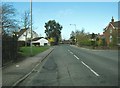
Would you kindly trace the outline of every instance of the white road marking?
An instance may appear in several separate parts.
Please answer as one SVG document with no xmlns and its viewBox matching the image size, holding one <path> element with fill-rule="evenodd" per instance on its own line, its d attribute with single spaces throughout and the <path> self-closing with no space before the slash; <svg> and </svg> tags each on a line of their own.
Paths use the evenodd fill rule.
<svg viewBox="0 0 120 88">
<path fill-rule="evenodd" d="M 35 66 L 37 67 L 39 64 L 39 63 Z"/>
<path fill-rule="evenodd" d="M 72 52 L 69 53 L 74 54 Z"/>
<path fill-rule="evenodd" d="M 72 54 L 74 53 L 69 50 L 68 51 Z"/>
<path fill-rule="evenodd" d="M 82 61 L 81 61 L 83 65 L 85 65 L 89 70 L 90 68 L 90 72 L 91 71 L 97 76 L 101 76 L 97 73 L 87 65 Z"/>
<path fill-rule="evenodd" d="M 79 59 L 75 54 L 74 56 L 75 58 L 79 60 Z"/>
<path fill-rule="evenodd" d="M 21 67 L 18 65 L 16 65 L 16 67 Z"/>
</svg>

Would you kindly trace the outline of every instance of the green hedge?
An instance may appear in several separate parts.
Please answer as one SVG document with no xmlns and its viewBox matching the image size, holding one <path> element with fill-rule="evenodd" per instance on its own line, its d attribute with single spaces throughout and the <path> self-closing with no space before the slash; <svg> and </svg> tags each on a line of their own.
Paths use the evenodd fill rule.
<svg viewBox="0 0 120 88">
<path fill-rule="evenodd" d="M 91 41 L 87 40 L 82 40 L 84 41 L 78 41 L 78 45 L 81 46 L 91 46 Z"/>
</svg>

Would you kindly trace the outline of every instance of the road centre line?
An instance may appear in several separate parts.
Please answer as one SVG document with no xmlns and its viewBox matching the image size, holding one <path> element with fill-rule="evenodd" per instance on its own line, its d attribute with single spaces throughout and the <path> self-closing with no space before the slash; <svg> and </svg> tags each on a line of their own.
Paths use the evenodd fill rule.
<svg viewBox="0 0 120 88">
<path fill-rule="evenodd" d="M 39 63 L 35 66 L 37 67 L 39 64 Z"/>
<path fill-rule="evenodd" d="M 69 50 L 68 51 L 72 54 L 74 53 Z"/>
<path fill-rule="evenodd" d="M 74 56 L 75 58 L 79 60 L 79 59 L 75 54 Z"/>
<path fill-rule="evenodd" d="M 75 54 L 74 56 L 75 58 L 79 60 L 79 59 Z M 69 50 L 68 51 L 72 54 L 74 53 Z"/>
<path fill-rule="evenodd" d="M 72 52 L 69 53 L 74 54 Z"/>
<path fill-rule="evenodd" d="M 97 73 L 87 65 L 82 61 L 80 62 L 84 65 L 91 71 L 97 76 L 101 76 Z"/>
</svg>

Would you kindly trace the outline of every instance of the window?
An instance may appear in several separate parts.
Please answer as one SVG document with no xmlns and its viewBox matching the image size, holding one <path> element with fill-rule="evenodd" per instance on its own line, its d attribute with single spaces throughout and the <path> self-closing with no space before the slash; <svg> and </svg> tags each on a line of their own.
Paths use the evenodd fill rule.
<svg viewBox="0 0 120 88">
<path fill-rule="evenodd" d="M 110 34 L 110 42 L 112 42 L 112 36 Z"/>
<path fill-rule="evenodd" d="M 112 33 L 112 29 L 110 29 L 110 33 Z"/>
</svg>

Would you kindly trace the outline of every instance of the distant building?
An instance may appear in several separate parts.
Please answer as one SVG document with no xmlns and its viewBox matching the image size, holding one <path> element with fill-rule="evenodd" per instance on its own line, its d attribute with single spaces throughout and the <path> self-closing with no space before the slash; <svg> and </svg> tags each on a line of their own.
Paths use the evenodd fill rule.
<svg viewBox="0 0 120 88">
<path fill-rule="evenodd" d="M 120 43 L 120 21 L 114 21 L 114 20 L 113 16 L 110 23 L 109 21 L 109 23 L 106 28 L 105 28 L 103 33 L 104 33 L 107 45 L 110 46 L 108 45 L 112 44 L 116 45 Z"/>
</svg>

